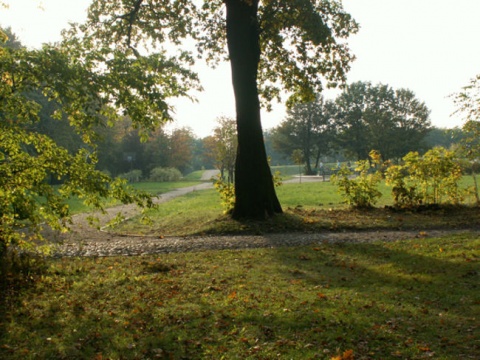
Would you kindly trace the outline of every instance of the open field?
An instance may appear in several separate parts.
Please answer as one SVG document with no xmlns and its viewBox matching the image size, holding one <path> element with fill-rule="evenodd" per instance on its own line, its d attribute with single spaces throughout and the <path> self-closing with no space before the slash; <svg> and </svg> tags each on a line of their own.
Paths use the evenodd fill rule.
<svg viewBox="0 0 480 360">
<path fill-rule="evenodd" d="M 478 208 L 470 206 L 475 202 L 472 196 L 465 201 L 469 206 L 455 206 L 427 209 L 414 212 L 408 211 L 400 212 L 384 208 L 393 203 L 390 193 L 391 189 L 383 184 L 379 187 L 383 195 L 376 208 L 369 210 L 348 210 L 333 183 L 320 181 L 299 183 L 295 181 L 278 187 L 277 193 L 285 213 L 263 222 L 237 222 L 224 215 L 219 196 L 215 189 L 191 193 L 162 205 L 159 209 L 149 212 L 154 224 L 146 226 L 134 218 L 122 224 L 112 231 L 120 233 L 153 235 L 157 236 L 173 235 L 177 236 L 201 234 L 248 233 L 337 230 L 343 229 L 356 230 L 389 229 L 413 229 L 424 230 L 435 227 L 440 228 L 461 228 L 480 223 L 480 213 Z M 471 185 L 471 178 L 465 177 L 462 184 L 465 189 Z"/>
<path fill-rule="evenodd" d="M 426 238 L 429 228 L 455 229 L 473 228 L 480 223 L 479 209 L 472 206 L 433 208 L 415 212 L 397 212 L 383 207 L 389 205 L 388 188 L 382 187 L 385 196 L 377 209 L 364 211 L 346 209 L 331 182 L 286 183 L 277 189 L 286 213 L 265 222 L 235 222 L 224 216 L 216 190 L 196 191 L 163 204 L 151 215 L 154 225 L 146 227 L 135 221 L 125 222 L 120 232 L 145 232 L 158 238 L 165 235 L 290 233 L 334 232 L 391 229 L 414 229 L 417 236 L 408 240 L 394 241 L 372 232 L 372 237 L 355 243 L 318 241 L 307 246 L 265 248 L 242 250 L 211 250 L 138 256 L 42 259 L 32 266 L 20 268 L 21 282 L 11 272 L 1 281 L 0 316 L 0 359 L 31 359 L 341 359 L 480 359 L 480 288 L 480 239 L 477 232 L 458 232 L 438 238 Z M 142 188 L 153 193 L 179 187 L 179 184 L 162 186 L 145 183 Z"/>
<path fill-rule="evenodd" d="M 199 178 L 202 175 L 198 173 L 193 173 L 189 177 L 183 181 L 173 182 L 142 182 L 131 184 L 130 185 L 134 188 L 138 190 L 145 191 L 153 195 L 160 195 L 167 192 L 178 188 L 196 185 L 196 184 L 200 183 Z M 84 204 L 83 204 L 82 200 L 76 197 L 68 199 L 67 203 L 69 207 L 72 214 L 90 211 L 92 209 Z M 119 201 L 107 200 L 106 199 L 105 204 L 106 207 L 118 205 Z"/>
<path fill-rule="evenodd" d="M 305 359 L 478 359 L 480 355 L 479 238 L 466 234 L 434 239 L 419 238 L 406 241 L 347 244 L 321 243 L 307 247 L 183 253 L 136 257 L 87 258 L 48 260 L 41 274 L 30 273 L 30 284 L 13 292 L 8 290 L 0 311 L 0 359 Z"/>
</svg>

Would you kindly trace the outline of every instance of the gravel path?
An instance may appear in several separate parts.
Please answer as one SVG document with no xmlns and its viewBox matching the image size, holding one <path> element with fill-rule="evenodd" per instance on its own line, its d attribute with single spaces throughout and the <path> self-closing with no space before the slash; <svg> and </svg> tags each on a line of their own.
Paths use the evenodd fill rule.
<svg viewBox="0 0 480 360">
<path fill-rule="evenodd" d="M 87 257 L 104 256 L 134 256 L 161 253 L 196 251 L 203 251 L 213 249 L 231 249 L 268 248 L 338 242 L 355 242 L 388 241 L 407 239 L 418 237 L 437 237 L 459 232 L 472 231 L 480 236 L 480 230 L 429 230 L 427 234 L 414 231 L 387 231 L 337 232 L 271 234 L 252 236 L 207 236 L 185 237 L 125 236 L 100 230 L 104 226 L 119 213 L 125 218 L 129 218 L 138 214 L 138 208 L 134 205 L 123 205 L 107 209 L 105 214 L 94 214 L 100 219 L 96 228 L 89 225 L 87 219 L 90 214 L 80 214 L 73 216 L 71 228 L 71 232 L 66 234 L 50 233 L 46 236 L 55 244 L 54 256 L 60 257 L 83 256 Z M 159 204 L 191 192 L 212 188 L 212 184 L 208 182 L 199 185 L 178 189 L 161 195 L 155 202 Z M 210 179 L 213 174 L 206 172 Z M 295 178 L 292 182 L 299 181 Z"/>
<path fill-rule="evenodd" d="M 476 230 L 457 230 L 453 231 L 443 230 L 433 230 L 426 234 L 413 231 L 379 231 L 357 232 L 341 232 L 337 233 L 331 232 L 307 233 L 273 234 L 250 236 L 227 236 L 169 237 L 123 236 L 104 234 L 101 240 L 86 239 L 74 241 L 66 241 L 57 248 L 54 256 L 62 257 L 77 256 L 92 257 L 115 256 L 135 256 L 152 254 L 197 251 L 232 249 L 269 248 L 288 246 L 296 246 L 343 242 L 356 243 L 362 243 L 376 241 L 392 241 L 417 238 L 439 237 L 457 233 L 474 232 L 480 237 L 480 232 Z"/>
</svg>

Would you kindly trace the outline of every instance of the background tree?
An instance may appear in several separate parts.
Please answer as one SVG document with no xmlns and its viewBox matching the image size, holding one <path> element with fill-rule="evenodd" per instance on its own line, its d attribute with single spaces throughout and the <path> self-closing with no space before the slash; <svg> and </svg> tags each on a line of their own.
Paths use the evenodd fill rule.
<svg viewBox="0 0 480 360">
<path fill-rule="evenodd" d="M 169 147 L 168 166 L 171 167 L 176 168 L 185 175 L 187 173 L 192 170 L 192 163 L 194 142 L 195 138 L 191 129 L 186 127 L 182 128 L 173 130 L 169 140 Z"/>
<path fill-rule="evenodd" d="M 472 163 L 472 173 L 474 181 L 476 200 L 477 198 L 477 204 L 480 204 L 479 188 L 476 177 L 477 168 L 480 157 L 480 75 L 478 75 L 470 80 L 469 84 L 462 89 L 462 91 L 454 95 L 454 102 L 457 108 L 456 113 L 464 117 L 465 121 L 463 128 L 465 136 L 462 142 L 463 149 L 466 156 Z"/>
<path fill-rule="evenodd" d="M 332 104 L 324 101 L 323 97 L 318 96 L 316 100 L 308 103 L 298 104 L 287 110 L 287 117 L 279 126 L 274 129 L 273 141 L 275 149 L 281 152 L 286 156 L 290 156 L 295 149 L 301 149 L 303 154 L 306 167 L 305 172 L 308 176 L 317 173 L 312 166 L 312 161 L 314 161 L 314 167 L 318 168 L 321 155 L 326 155 L 330 150 L 330 144 L 332 137 L 333 130 L 332 121 Z"/>
<path fill-rule="evenodd" d="M 292 160 L 294 163 L 295 164 L 299 166 L 299 171 L 300 181 L 301 183 L 301 176 L 302 174 L 301 169 L 301 165 L 305 163 L 305 155 L 304 155 L 302 150 L 300 149 L 294 149 L 291 155 Z"/>
<path fill-rule="evenodd" d="M 213 139 L 213 150 L 216 166 L 220 171 L 221 179 L 226 180 L 228 182 L 234 182 L 234 174 L 237 149 L 237 141 L 236 124 L 235 120 L 227 117 L 218 117 L 217 122 L 218 126 L 212 131 L 214 132 Z"/>
<path fill-rule="evenodd" d="M 434 147 L 439 146 L 444 148 L 449 149 L 453 146 L 461 143 L 465 137 L 465 134 L 462 128 L 457 127 L 450 129 L 441 128 L 435 127 L 431 127 L 424 139 L 424 142 L 426 149 L 430 149 Z"/>
<path fill-rule="evenodd" d="M 264 139 L 267 155 L 270 160 L 270 164 L 274 166 L 281 165 L 287 165 L 291 163 L 289 159 L 285 155 L 281 153 L 275 148 L 274 143 L 274 138 L 275 128 L 271 128 L 273 129 L 268 129 L 264 130 Z"/>
<path fill-rule="evenodd" d="M 85 61 L 92 61 L 100 71 L 110 74 L 112 86 L 120 92 L 109 91 L 110 100 L 123 100 L 123 94 L 129 98 L 125 107 L 132 119 L 144 118 L 140 121 L 148 127 L 165 119 L 168 113 L 168 104 L 164 101 L 165 93 L 157 84 L 178 84 L 177 95 L 196 85 L 194 75 L 185 70 L 194 59 L 180 47 L 185 38 L 190 37 L 196 41 L 199 54 L 214 63 L 225 58 L 226 48 L 231 66 L 237 116 L 238 150 L 235 174 L 235 206 L 232 214 L 234 218 L 262 218 L 282 211 L 275 193 L 272 177 L 266 155 L 260 118 L 260 94 L 268 102 L 279 95 L 281 88 L 291 93 L 290 102 L 311 100 L 322 89 L 324 78 L 328 87 L 344 81 L 352 56 L 343 40 L 357 30 L 357 25 L 343 9 L 339 1 L 283 0 L 207 0 L 198 8 L 195 1 L 128 0 L 95 1 L 90 8 L 88 22 L 69 34 L 71 48 Z M 172 58 L 167 58 L 167 44 L 177 46 L 180 50 Z M 158 103 L 163 112 L 155 116 L 145 109 Z M 81 34 L 81 41 L 73 39 L 74 33 Z M 149 53 L 146 49 L 157 49 L 156 53 Z M 160 67 L 162 72 L 155 72 Z"/>
<path fill-rule="evenodd" d="M 430 126 L 429 111 L 425 104 L 419 101 L 410 90 L 402 89 L 394 90 L 387 85 L 378 84 L 374 86 L 369 83 L 357 82 L 348 86 L 343 93 L 339 95 L 336 101 L 337 110 L 336 119 L 338 134 L 337 140 L 340 146 L 358 159 L 367 158 L 370 150 L 375 149 L 379 151 L 384 159 L 399 159 L 410 151 L 418 150 L 423 139 L 428 132 Z"/>
<path fill-rule="evenodd" d="M 22 47 L 9 48 L 2 45 L 0 49 L 0 140 L 0 255 L 4 255 L 8 246 L 12 244 L 23 246 L 33 245 L 32 238 L 41 238 L 42 223 L 61 231 L 67 230 L 70 213 L 66 200 L 72 196 L 80 196 L 87 205 L 102 208 L 102 198 L 113 197 L 125 202 L 136 202 L 142 205 L 151 205 L 151 197 L 141 193 L 133 193 L 120 181 L 112 181 L 109 177 L 95 169 L 96 154 L 87 148 L 93 148 L 95 136 L 94 126 L 104 120 L 102 114 L 112 111 L 102 101 L 101 84 L 83 63 L 72 61 L 66 53 L 58 48 L 46 45 L 40 50 L 27 50 Z M 80 134 L 86 146 L 73 153 L 60 146 L 51 137 L 36 131 L 44 98 L 30 96 L 33 91 L 40 91 L 49 102 L 54 103 L 56 108 L 52 115 L 53 119 L 60 121 L 68 119 L 71 126 Z M 64 180 L 56 190 L 47 183 L 50 177 Z M 20 226 L 29 228 L 30 232 L 17 232 Z M 1 30 L 0 37 L 3 44 L 7 37 Z"/>
</svg>

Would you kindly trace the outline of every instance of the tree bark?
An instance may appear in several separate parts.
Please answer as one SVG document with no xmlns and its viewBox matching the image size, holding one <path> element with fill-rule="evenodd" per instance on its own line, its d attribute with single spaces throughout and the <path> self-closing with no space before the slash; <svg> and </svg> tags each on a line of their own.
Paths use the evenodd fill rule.
<svg viewBox="0 0 480 360">
<path fill-rule="evenodd" d="M 260 115 L 260 105 L 257 84 L 257 74 L 260 57 L 259 30 L 257 14 L 258 8 L 258 0 L 224 0 L 227 12 L 227 41 L 231 65 L 232 77 L 236 106 L 238 146 L 235 168 L 235 192 L 236 198 L 232 216 L 236 219 L 264 219 L 277 213 L 282 213 L 282 209 L 275 192 L 271 171 L 267 160 Z"/>
</svg>

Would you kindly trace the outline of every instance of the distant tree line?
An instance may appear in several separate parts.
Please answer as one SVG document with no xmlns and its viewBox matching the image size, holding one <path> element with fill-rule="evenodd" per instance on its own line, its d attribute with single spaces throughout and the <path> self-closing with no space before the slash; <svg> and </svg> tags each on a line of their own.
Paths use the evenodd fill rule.
<svg viewBox="0 0 480 360">
<path fill-rule="evenodd" d="M 461 129 L 446 130 L 432 127 L 429 116 L 430 111 L 425 104 L 415 97 L 414 93 L 407 89 L 395 89 L 383 84 L 373 85 L 367 81 L 349 84 L 335 100 L 325 100 L 320 94 L 313 102 L 295 105 L 287 111 L 287 116 L 281 124 L 271 131 L 273 148 L 287 158 L 291 157 L 295 150 L 301 150 L 306 174 L 314 174 L 321 161 L 330 157 L 354 160 L 366 159 L 373 148 L 382 155 L 383 159 L 397 161 L 411 151 L 425 152 L 435 146 L 442 146 L 447 148 L 461 140 L 464 135 Z"/>
<path fill-rule="evenodd" d="M 450 147 L 460 142 L 466 135 L 461 128 L 443 129 L 432 127 L 428 118 L 429 110 L 408 90 L 394 90 L 384 85 L 373 86 L 368 83 L 353 83 L 336 100 L 326 100 L 320 96 L 313 102 L 297 105 L 287 110 L 287 116 L 277 127 L 264 131 L 264 140 L 271 165 L 293 164 L 292 154 L 296 150 L 301 150 L 306 174 L 315 174 L 321 161 L 332 162 L 339 160 L 357 160 L 368 156 L 368 149 L 378 149 L 385 159 L 399 159 L 412 150 L 423 153 L 436 146 Z M 112 177 L 128 174 L 135 169 L 135 179 L 152 179 L 152 170 L 159 168 L 176 168 L 184 175 L 196 170 L 216 168 L 220 170 L 222 178 L 233 182 L 236 153 L 236 125 L 233 118 L 219 117 L 211 135 L 199 139 L 188 126 L 168 131 L 161 127 L 147 134 L 136 129 L 127 116 L 110 126 L 98 124 L 95 131 L 98 157 L 97 169 L 108 172 Z M 39 115 L 41 120 L 34 124 L 36 131 L 47 135 L 57 143 L 73 153 L 86 144 L 69 123 L 52 119 L 56 106 L 34 90 L 30 95 L 43 105 Z"/>
</svg>

